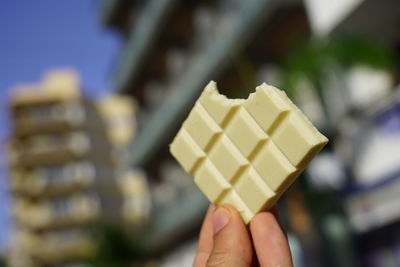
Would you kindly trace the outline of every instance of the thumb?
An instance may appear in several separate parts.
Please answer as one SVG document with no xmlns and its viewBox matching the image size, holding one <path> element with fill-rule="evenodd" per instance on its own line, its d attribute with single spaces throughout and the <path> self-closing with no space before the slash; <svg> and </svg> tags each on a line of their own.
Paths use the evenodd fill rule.
<svg viewBox="0 0 400 267">
<path fill-rule="evenodd" d="M 252 259 L 252 247 L 247 229 L 243 222 L 243 221 L 239 214 L 232 206 L 227 205 L 225 206 L 221 206 L 215 210 L 212 217 L 214 234 L 213 239 L 213 248 L 207 263 L 208 267 L 219 267 L 230 266 L 247 267 L 251 265 Z"/>
</svg>

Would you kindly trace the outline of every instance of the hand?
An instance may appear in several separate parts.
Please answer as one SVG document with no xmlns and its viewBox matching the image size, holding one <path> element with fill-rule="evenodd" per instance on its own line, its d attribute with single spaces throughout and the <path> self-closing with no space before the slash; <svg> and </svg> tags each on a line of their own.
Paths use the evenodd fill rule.
<svg viewBox="0 0 400 267">
<path fill-rule="evenodd" d="M 231 206 L 227 205 L 223 205 L 217 208 L 215 205 L 211 205 L 208 210 L 201 229 L 198 247 L 193 267 L 241 267 L 258 266 L 291 267 L 293 266 L 289 247 L 287 239 L 277 219 L 276 210 L 272 212 L 268 211 L 260 212 L 251 220 L 249 230 L 246 227 L 237 211 Z"/>
</svg>

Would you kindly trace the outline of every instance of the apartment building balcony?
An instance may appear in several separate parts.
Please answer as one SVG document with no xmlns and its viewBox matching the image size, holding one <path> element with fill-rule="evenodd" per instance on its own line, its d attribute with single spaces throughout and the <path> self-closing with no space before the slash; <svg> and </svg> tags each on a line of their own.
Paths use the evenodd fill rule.
<svg viewBox="0 0 400 267">
<path fill-rule="evenodd" d="M 15 202 L 14 215 L 17 221 L 22 225 L 27 228 L 40 230 L 49 229 L 56 229 L 71 226 L 84 224 L 92 221 L 99 217 L 101 213 L 100 200 L 95 194 L 77 194 L 67 197 L 54 198 L 43 201 L 30 202 L 26 199 L 17 199 Z"/>
<path fill-rule="evenodd" d="M 63 164 L 57 164 L 41 166 L 23 171 L 14 171 L 10 183 L 12 191 L 17 194 L 35 197 L 45 197 L 74 192 L 74 191 L 86 189 L 94 185 L 97 167 L 92 162 L 84 160 L 70 162 Z"/>
<path fill-rule="evenodd" d="M 15 108 L 13 110 L 15 135 L 20 136 L 25 136 L 31 134 L 59 131 L 66 131 L 83 127 L 87 122 L 88 116 L 87 111 L 82 101 L 69 101 L 67 102 L 54 102 L 37 105 L 26 106 Z"/>
<path fill-rule="evenodd" d="M 45 265 L 56 265 L 62 263 L 67 260 L 74 259 L 85 259 L 92 255 L 95 248 L 95 243 L 89 234 L 83 229 L 67 229 L 50 232 L 43 235 L 40 239 L 40 245 L 36 249 L 32 251 L 33 256 L 40 262 Z"/>
<path fill-rule="evenodd" d="M 123 197 L 121 212 L 122 217 L 127 221 L 134 224 L 140 224 L 147 221 L 149 219 L 152 208 L 151 194 L 146 175 L 143 171 L 137 170 L 133 171 L 127 171 L 119 175 L 117 179 L 119 189 Z"/>
<path fill-rule="evenodd" d="M 95 247 L 94 241 L 92 237 L 85 227 L 71 227 L 73 228 L 60 229 L 43 232 L 39 232 L 31 231 L 25 228 L 17 228 L 15 232 L 16 239 L 15 237 L 13 244 L 13 249 L 9 253 L 16 253 L 18 257 L 27 256 L 29 257 L 22 262 L 29 265 L 19 265 L 22 266 L 30 266 L 57 265 L 68 259 L 74 258 L 77 259 L 86 258 L 92 254 Z M 26 263 L 31 258 L 31 264 Z M 33 264 L 34 261 L 37 264 Z"/>
<path fill-rule="evenodd" d="M 11 140 L 8 147 L 9 151 L 9 162 L 11 166 L 34 166 L 46 164 L 53 164 L 84 157 L 84 156 L 88 154 L 92 146 L 91 139 L 86 133 L 79 131 L 72 132 L 52 134 L 35 135 L 22 139 L 15 139 Z"/>
</svg>

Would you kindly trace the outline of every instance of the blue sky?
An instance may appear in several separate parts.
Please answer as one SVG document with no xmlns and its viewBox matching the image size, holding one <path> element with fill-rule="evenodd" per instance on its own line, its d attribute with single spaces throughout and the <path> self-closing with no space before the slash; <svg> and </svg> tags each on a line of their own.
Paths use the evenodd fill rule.
<svg viewBox="0 0 400 267">
<path fill-rule="evenodd" d="M 8 239 L 9 231 L 11 225 L 9 213 L 9 205 L 6 167 L 4 163 L 3 144 L 9 133 L 11 127 L 7 111 L 7 99 L 12 87 L 19 83 L 37 82 L 46 70 L 58 67 L 73 67 L 80 73 L 83 84 L 84 93 L 88 95 L 93 96 L 104 93 L 110 90 L 110 80 L 114 62 L 117 57 L 121 42 L 118 34 L 102 27 L 100 20 L 100 0 L 70 0 L 66 1 L 46 0 L 27 1 L 17 0 L 0 0 L 0 140 L 2 145 L 0 155 L 0 249 L 3 249 Z"/>
</svg>

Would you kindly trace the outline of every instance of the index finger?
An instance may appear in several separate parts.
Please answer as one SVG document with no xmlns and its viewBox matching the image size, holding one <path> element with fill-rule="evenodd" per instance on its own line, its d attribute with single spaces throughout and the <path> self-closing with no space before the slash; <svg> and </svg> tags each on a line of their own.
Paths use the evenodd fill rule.
<svg viewBox="0 0 400 267">
<path fill-rule="evenodd" d="M 206 266 L 206 264 L 213 247 L 213 234 L 212 215 L 216 208 L 217 207 L 213 204 L 212 203 L 209 207 L 207 212 L 200 232 L 198 246 L 196 253 L 195 259 L 194 260 L 193 267 L 202 267 Z"/>
<path fill-rule="evenodd" d="M 264 211 L 257 214 L 250 222 L 250 229 L 258 260 L 261 266 L 273 266 L 292 267 L 293 265 L 289 245 L 285 234 L 282 229 L 276 216 L 271 211 Z"/>
</svg>

